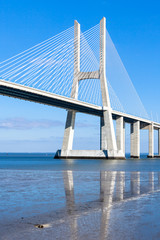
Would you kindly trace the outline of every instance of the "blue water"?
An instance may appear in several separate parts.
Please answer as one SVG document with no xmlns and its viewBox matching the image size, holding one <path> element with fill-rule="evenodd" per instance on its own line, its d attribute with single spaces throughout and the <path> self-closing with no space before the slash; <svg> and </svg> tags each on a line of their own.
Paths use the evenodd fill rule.
<svg viewBox="0 0 160 240">
<path fill-rule="evenodd" d="M 87 160 L 87 159 L 80 160 L 70 159 L 71 160 L 54 159 L 54 153 L 0 153 L 0 169 L 5 169 L 28 170 L 49 170 L 57 171 L 61 170 L 86 171 L 101 171 L 99 170 L 113 171 L 160 171 L 160 159 L 156 158 L 152 159 L 147 159 L 146 155 L 142 155 L 140 159 L 131 159 L 127 158 L 126 160 L 99 160 L 91 159 Z"/>
<path fill-rule="evenodd" d="M 78 218 L 77 223 L 72 226 L 79 226 L 80 231 L 76 230 L 76 234 L 80 234 L 87 231 L 86 235 L 80 239 L 96 239 L 107 239 L 98 237 L 99 228 L 106 228 L 109 215 L 110 221 L 109 229 L 110 239 L 159 239 L 159 225 L 160 217 L 158 210 L 160 206 L 160 159 L 148 159 L 145 154 L 139 159 L 113 160 L 73 160 L 68 160 L 54 159 L 54 153 L 7 153 L 0 153 L 0 160 L 0 239 L 6 239 L 10 240 L 15 239 L 25 239 L 21 227 L 23 227 L 24 221 L 28 224 L 28 219 L 33 217 L 42 216 L 40 219 L 43 223 L 43 214 L 49 214 L 51 217 L 51 221 L 56 220 L 57 213 L 62 212 L 63 214 L 62 218 L 68 218 L 68 212 L 74 218 L 78 208 Z M 49 231 L 48 236 L 55 236 L 54 239 L 72 239 L 63 233 L 66 229 L 66 224 L 71 220 L 67 220 L 57 225 L 52 225 L 52 235 Z M 105 204 L 112 200 L 113 199 L 112 208 L 112 212 L 106 215 L 106 211 L 101 211 L 106 208 Z M 22 219 L 25 219 L 20 222 L 20 229 L 17 236 L 17 231 L 13 232 L 15 227 L 14 222 Z M 104 197 L 110 197 L 101 202 L 101 185 L 105 186 L 105 191 Z M 152 222 L 158 223 L 154 227 L 154 231 L 151 232 Z M 45 239 L 37 235 L 32 239 Z M 32 228 L 31 230 L 33 234 L 39 234 Z M 36 222 L 31 225 L 25 225 L 25 227 L 32 227 Z M 90 211 L 88 212 L 83 217 L 83 211 Z M 121 235 L 114 235 L 118 230 Z M 9 225 L 10 232 L 5 230 Z M 84 221 L 86 227 L 89 222 L 89 227 L 84 228 Z M 103 180 L 100 175 L 105 173 Z M 26 235 L 31 233 L 28 229 Z M 26 239 L 30 239 L 30 235 L 28 235 Z M 89 213 L 93 208 L 93 213 Z M 104 219 L 106 222 L 103 226 Z M 125 225 L 125 232 L 123 230 Z"/>
</svg>

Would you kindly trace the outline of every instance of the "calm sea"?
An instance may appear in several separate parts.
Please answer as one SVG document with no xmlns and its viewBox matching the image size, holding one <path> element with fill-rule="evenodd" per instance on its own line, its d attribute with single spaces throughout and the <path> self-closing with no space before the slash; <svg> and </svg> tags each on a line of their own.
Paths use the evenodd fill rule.
<svg viewBox="0 0 160 240">
<path fill-rule="evenodd" d="M 55 153 L 0 153 L 0 169 L 5 169 L 28 170 L 49 170 L 57 171 L 61 170 L 86 171 L 99 171 L 103 170 L 110 171 L 160 171 L 160 159 L 147 159 L 147 154 L 141 155 L 141 159 L 129 159 L 129 154 L 126 160 L 95 160 L 89 159 L 77 160 L 73 159 L 69 160 L 54 159 Z"/>
<path fill-rule="evenodd" d="M 159 212 L 160 204 L 160 159 L 147 159 L 145 154 L 140 159 L 112 160 L 66 160 L 54 159 L 54 153 L 0 153 L 0 240 L 40 239 L 58 239 L 62 240 L 79 239 L 85 240 L 110 239 L 118 240 L 127 239 L 160 239 L 159 228 L 160 216 Z M 35 230 L 34 224 L 41 223 L 48 223 L 52 224 L 50 228 L 43 230 L 45 237 Z M 48 214 L 47 220 L 43 217 Z M 154 231 L 151 230 L 153 226 L 154 221 Z M 33 238 L 30 238 L 31 231 Z M 109 234 L 109 238 L 105 234 Z"/>
</svg>

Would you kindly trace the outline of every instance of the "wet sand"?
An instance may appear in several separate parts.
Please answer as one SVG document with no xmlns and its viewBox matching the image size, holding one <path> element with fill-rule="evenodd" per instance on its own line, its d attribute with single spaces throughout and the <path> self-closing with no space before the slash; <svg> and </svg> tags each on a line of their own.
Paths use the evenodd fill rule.
<svg viewBox="0 0 160 240">
<path fill-rule="evenodd" d="M 80 213 L 61 211 L 53 213 L 41 215 L 24 219 L 17 220 L 11 223 L 5 224 L 1 224 L 0 230 L 1 234 L 0 240 L 12 240 L 14 239 L 19 240 L 23 239 L 28 240 L 43 240 L 45 239 L 50 240 L 57 239 L 61 240 L 80 239 L 88 240 L 107 239 L 111 240 L 140 239 L 160 239 L 160 217 L 159 210 L 160 204 L 156 201 L 160 199 L 160 193 L 150 194 L 141 198 L 142 199 L 136 198 L 128 201 L 116 203 L 107 209 L 103 209 L 102 205 L 98 207 L 88 205 L 88 208 Z M 43 228 L 38 228 L 37 225 L 43 226 Z"/>
<path fill-rule="evenodd" d="M 8 211 L 8 215 L 4 215 L 5 218 L 0 217 L 0 240 L 38 240 L 50 239 L 67 240 L 74 240 L 78 239 L 83 240 L 124 240 L 133 239 L 140 240 L 160 239 L 160 172 L 148 172 L 144 173 L 138 172 L 111 172 L 103 171 L 95 173 L 83 172 L 64 171 L 58 172 L 52 176 L 52 172 L 46 176 L 46 182 L 43 187 L 42 198 L 38 200 L 34 195 L 37 191 L 31 192 L 29 196 L 34 200 L 38 201 L 37 205 L 28 207 L 28 211 L 32 211 L 34 206 L 40 208 L 37 214 L 28 215 L 22 210 L 26 207 L 21 205 L 21 215 L 17 213 L 12 219 L 12 211 L 16 212 L 17 207 L 13 205 Z M 24 179 L 25 187 L 29 184 L 35 184 L 35 179 L 43 176 L 44 172 L 43 173 L 28 175 L 28 180 Z M 48 198 L 43 198 L 43 194 L 47 194 L 50 189 L 49 182 L 51 181 L 52 195 L 49 194 L 49 200 L 52 197 L 53 208 L 47 208 L 47 202 L 41 201 Z M 43 177 L 36 188 L 40 190 L 41 183 L 45 181 Z M 5 182 L 6 188 L 10 189 L 10 182 Z M 16 197 L 21 196 L 18 188 Z M 56 191 L 59 185 L 63 181 L 60 188 Z M 44 205 L 46 205 L 46 212 L 44 212 Z M 43 213 L 40 211 L 43 207 Z M 18 175 L 18 181 L 20 176 Z M 24 187 L 24 183 L 21 185 Z M 14 194 L 12 192 L 8 194 Z"/>
</svg>

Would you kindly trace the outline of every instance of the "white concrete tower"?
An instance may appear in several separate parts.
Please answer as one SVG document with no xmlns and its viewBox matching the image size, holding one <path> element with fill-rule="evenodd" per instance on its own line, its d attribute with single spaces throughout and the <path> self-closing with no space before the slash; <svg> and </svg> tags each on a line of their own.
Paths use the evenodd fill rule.
<svg viewBox="0 0 160 240">
<path fill-rule="evenodd" d="M 87 79 L 100 79 L 101 90 L 103 109 L 103 114 L 101 118 L 101 123 L 100 146 L 100 150 L 72 150 L 74 133 L 75 121 L 76 112 L 70 110 L 67 114 L 67 118 L 65 128 L 62 150 L 57 152 L 56 157 L 69 158 L 124 158 L 123 135 L 122 129 L 123 125 L 119 123 L 119 128 L 117 129 L 118 133 L 118 141 L 120 146 L 117 150 L 116 138 L 113 124 L 112 113 L 106 77 L 106 20 L 104 17 L 100 22 L 100 63 L 99 70 L 90 72 L 81 72 L 80 69 L 80 25 L 76 20 L 74 23 L 74 73 L 72 89 L 71 94 L 71 98 L 78 99 L 78 89 L 79 81 Z M 122 136 L 119 135 L 122 134 Z"/>
<path fill-rule="evenodd" d="M 74 24 L 74 75 L 72 88 L 71 93 L 71 98 L 77 99 L 78 97 L 78 75 L 80 71 L 80 25 L 75 19 Z M 62 148 L 61 155 L 63 156 L 67 156 L 69 155 L 69 151 L 72 150 L 74 134 L 75 121 L 76 113 L 75 111 L 68 111 L 67 116 L 65 130 L 64 135 Z"/>
<path fill-rule="evenodd" d="M 100 22 L 100 75 L 101 91 L 102 97 L 103 111 L 103 115 L 101 118 L 101 140 L 100 147 L 101 145 L 101 150 L 107 150 L 107 154 L 109 158 L 124 157 L 123 148 L 118 150 L 117 151 L 117 146 L 112 116 L 112 110 L 111 108 L 109 95 L 107 83 L 106 74 L 106 20 L 104 17 Z"/>
</svg>

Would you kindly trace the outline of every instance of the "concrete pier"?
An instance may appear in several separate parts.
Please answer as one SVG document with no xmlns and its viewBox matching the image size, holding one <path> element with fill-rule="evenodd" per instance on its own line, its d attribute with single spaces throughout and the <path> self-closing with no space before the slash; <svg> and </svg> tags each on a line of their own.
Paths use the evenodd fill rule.
<svg viewBox="0 0 160 240">
<path fill-rule="evenodd" d="M 75 119 L 76 113 L 73 111 L 68 111 L 67 115 L 67 119 L 66 122 L 64 135 L 62 149 L 62 156 L 67 154 L 67 151 L 72 150 L 73 143 L 74 131 L 75 123 Z"/>
<path fill-rule="evenodd" d="M 116 132 L 117 148 L 119 150 L 124 152 L 122 153 L 126 152 L 124 150 L 124 146 L 125 142 L 124 144 L 125 138 L 124 136 L 125 132 L 125 128 L 124 121 L 123 117 L 118 117 L 116 120 Z"/>
<path fill-rule="evenodd" d="M 160 129 L 158 129 L 158 156 L 160 156 Z"/>
<path fill-rule="evenodd" d="M 134 148 L 134 136 L 133 123 L 131 123 L 130 126 L 130 157 L 133 156 Z"/>
<path fill-rule="evenodd" d="M 139 121 L 135 121 L 135 122 L 131 124 L 131 158 L 139 158 L 140 156 L 140 123 Z"/>
<path fill-rule="evenodd" d="M 148 158 L 153 158 L 154 156 L 154 128 L 152 123 L 151 123 L 148 128 L 149 130 L 149 153 Z"/>
<path fill-rule="evenodd" d="M 125 131 L 126 133 L 125 126 L 125 122 L 123 117 L 123 148 L 124 158 L 125 156 Z"/>
</svg>

